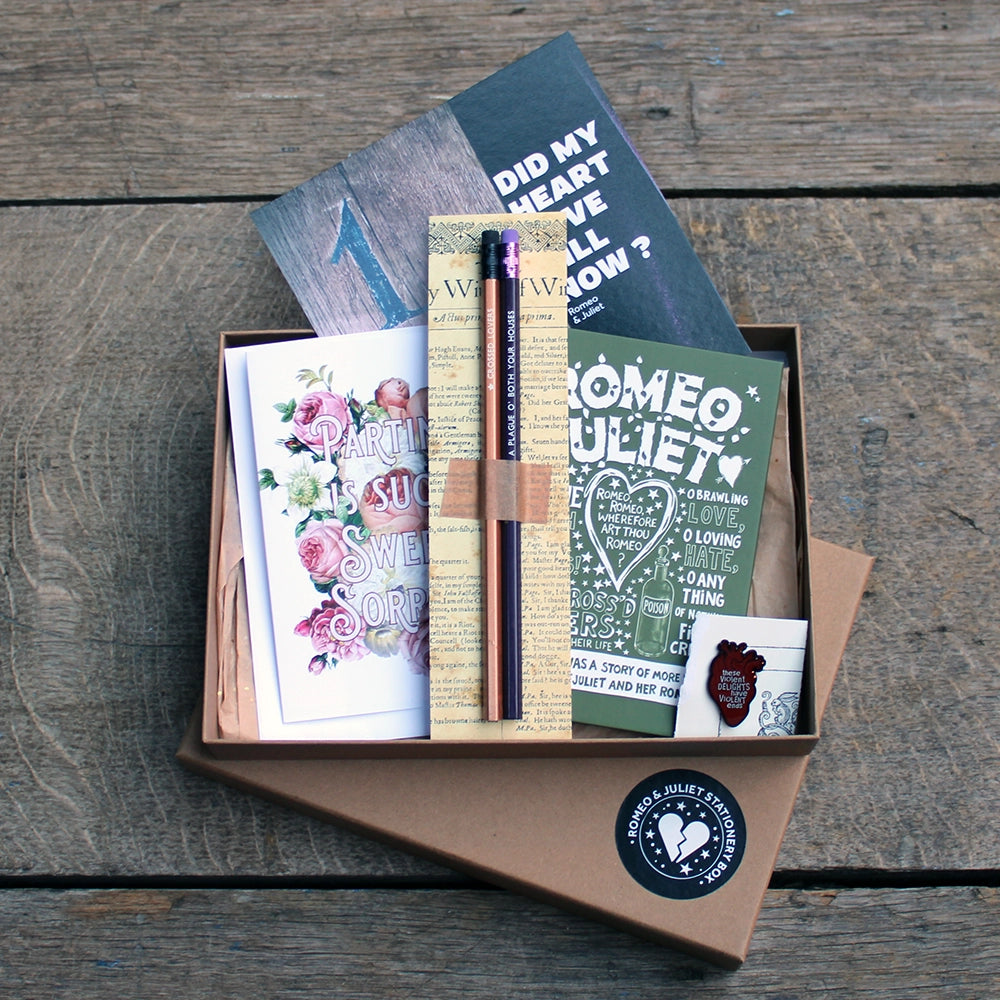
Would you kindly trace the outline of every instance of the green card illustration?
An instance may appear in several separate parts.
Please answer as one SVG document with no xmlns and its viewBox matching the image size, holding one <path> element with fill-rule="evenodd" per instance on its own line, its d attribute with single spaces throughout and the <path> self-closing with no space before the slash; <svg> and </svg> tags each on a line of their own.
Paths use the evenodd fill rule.
<svg viewBox="0 0 1000 1000">
<path fill-rule="evenodd" d="M 781 361 L 721 353 L 587 331 L 569 330 L 570 505 L 572 554 L 571 631 L 574 721 L 671 736 L 692 622 L 698 610 L 737 615 L 746 613 L 783 367 Z"/>
</svg>

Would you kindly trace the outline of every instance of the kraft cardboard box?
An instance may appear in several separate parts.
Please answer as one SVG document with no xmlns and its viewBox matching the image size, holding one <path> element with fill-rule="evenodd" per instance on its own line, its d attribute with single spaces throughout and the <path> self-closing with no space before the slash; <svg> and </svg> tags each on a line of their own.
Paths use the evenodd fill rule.
<svg viewBox="0 0 1000 1000">
<path fill-rule="evenodd" d="M 814 673 L 815 643 L 811 636 L 807 646 L 797 732 L 793 735 L 731 738 L 660 738 L 575 725 L 572 740 L 426 740 L 310 742 L 257 740 L 252 710 L 250 665 L 242 667 L 248 676 L 236 679 L 222 647 L 232 646 L 234 632 L 245 626 L 224 581 L 236 574 L 240 554 L 238 534 L 232 539 L 231 489 L 226 488 L 226 463 L 229 450 L 229 421 L 223 352 L 226 347 L 313 336 L 311 330 L 234 332 L 221 334 L 215 439 L 205 674 L 201 738 L 205 746 L 219 757 L 297 757 L 301 756 L 429 758 L 550 756 L 565 757 L 716 755 L 806 755 L 820 736 Z M 810 579 L 810 543 L 805 432 L 802 401 L 800 329 L 794 325 L 759 325 L 740 328 L 755 351 L 781 352 L 788 361 L 786 467 L 790 480 L 783 502 L 769 520 L 780 529 L 787 526 L 786 538 L 768 538 L 763 526 L 757 560 L 772 549 L 784 549 L 785 561 L 797 564 L 783 572 L 799 578 L 792 582 L 791 612 L 772 616 L 813 619 L 814 611 Z M 220 717 L 223 712 L 235 713 L 234 702 L 244 707 L 238 725 L 221 726 Z M 767 617 L 766 610 L 750 612 Z"/>
<path fill-rule="evenodd" d="M 580 913 L 732 969 L 746 958 L 751 935 L 871 566 L 868 556 L 809 538 L 798 328 L 787 325 L 743 328 L 754 348 L 786 351 L 791 362 L 788 441 L 794 485 L 794 540 L 799 566 L 799 609 L 811 621 L 803 715 L 797 736 L 742 739 L 583 738 L 525 745 L 495 741 L 464 744 L 411 740 L 388 744 L 267 744 L 248 738 L 230 740 L 219 738 L 219 618 L 233 612 L 218 602 L 219 552 L 223 532 L 222 489 L 228 433 L 225 386 L 220 375 L 204 706 L 194 714 L 177 756 L 191 770 L 365 834 L 504 887 Z M 308 336 L 308 331 L 223 335 L 222 345 Z"/>
<path fill-rule="evenodd" d="M 509 889 L 585 915 L 731 969 L 743 962 L 809 756 L 805 755 L 663 754 L 658 750 L 642 756 L 469 757 L 449 759 L 300 757 L 296 759 L 219 758 L 200 739 L 201 716 L 196 713 L 177 755 L 193 771 L 364 834 Z M 813 539 L 812 577 L 817 708 L 822 716 L 870 568 L 869 557 Z M 708 827 L 709 858 L 679 852 L 675 863 L 656 865 L 657 857 L 641 850 L 645 835 L 672 831 L 674 845 L 706 834 L 699 822 Z"/>
</svg>

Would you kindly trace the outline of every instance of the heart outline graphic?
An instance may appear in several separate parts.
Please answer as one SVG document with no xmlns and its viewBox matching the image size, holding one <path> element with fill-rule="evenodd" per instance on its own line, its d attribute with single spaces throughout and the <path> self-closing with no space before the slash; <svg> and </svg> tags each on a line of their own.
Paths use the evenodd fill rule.
<svg viewBox="0 0 1000 1000">
<path fill-rule="evenodd" d="M 606 469 L 596 475 L 588 484 L 584 498 L 584 519 L 588 534 L 609 577 L 618 592 L 631 572 L 652 550 L 674 521 L 678 505 L 677 496 L 672 486 L 660 480 L 647 479 L 630 486 L 624 474 L 617 470 Z M 650 536 L 639 551 L 624 567 L 620 573 L 616 573 L 604 543 L 604 534 L 595 528 L 592 514 L 594 497 L 599 484 L 607 478 L 616 478 L 624 487 L 621 491 L 630 497 L 644 489 L 653 488 L 663 493 L 666 501 L 659 526 Z"/>
</svg>

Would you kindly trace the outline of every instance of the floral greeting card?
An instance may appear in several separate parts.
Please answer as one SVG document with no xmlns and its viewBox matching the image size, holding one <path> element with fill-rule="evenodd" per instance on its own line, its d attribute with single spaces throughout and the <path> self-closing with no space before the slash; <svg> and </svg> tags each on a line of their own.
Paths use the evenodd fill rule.
<svg viewBox="0 0 1000 1000">
<path fill-rule="evenodd" d="M 286 724 L 369 716 L 375 727 L 374 738 L 382 738 L 383 716 L 421 720 L 417 731 L 401 735 L 425 735 L 428 727 L 428 599 L 426 430 L 426 328 L 409 328 L 262 345 L 245 349 L 246 375 L 270 617 L 269 622 L 282 721 Z M 258 643 L 253 618 L 250 627 L 256 666 Z M 363 719 L 351 728 L 364 731 Z M 234 422 L 234 440 L 241 435 Z"/>
</svg>

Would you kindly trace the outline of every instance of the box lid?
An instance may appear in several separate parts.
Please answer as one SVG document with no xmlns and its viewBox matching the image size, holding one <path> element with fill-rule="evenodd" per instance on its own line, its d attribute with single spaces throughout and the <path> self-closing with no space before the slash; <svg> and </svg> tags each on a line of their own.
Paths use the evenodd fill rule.
<svg viewBox="0 0 1000 1000">
<path fill-rule="evenodd" d="M 743 961 L 808 758 L 804 756 L 722 756 L 418 759 L 224 759 L 212 757 L 200 741 L 200 716 L 197 712 L 177 756 L 191 769 L 369 835 L 502 886 L 593 917 L 732 968 Z M 865 555 L 813 540 L 811 569 L 817 712 L 824 710 L 872 562 Z M 642 848 L 643 836 L 672 855 L 664 862 Z"/>
</svg>

